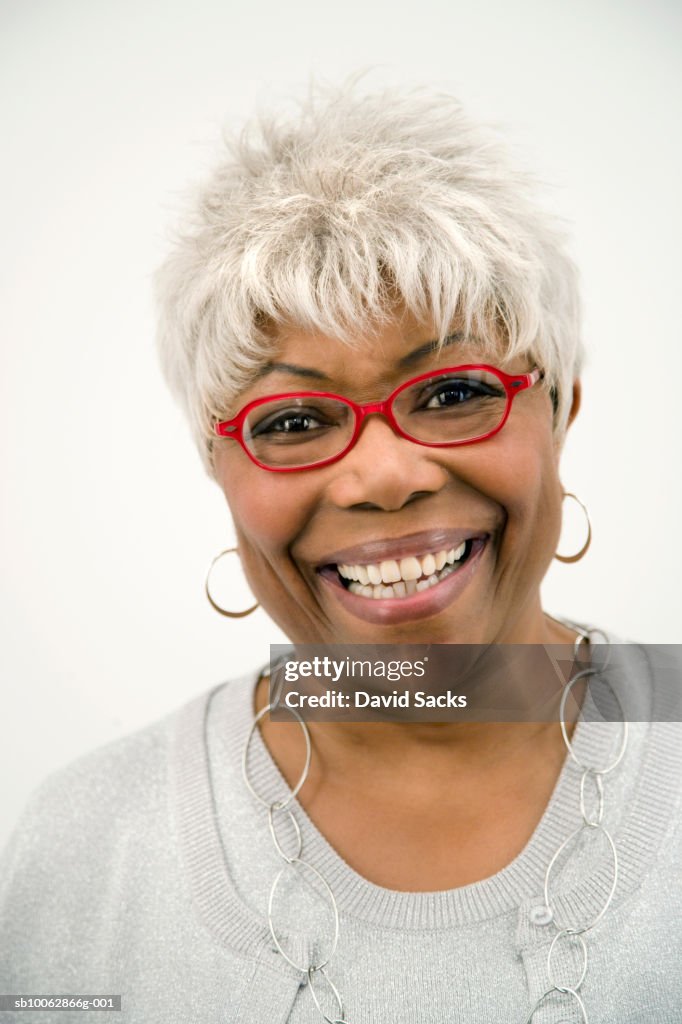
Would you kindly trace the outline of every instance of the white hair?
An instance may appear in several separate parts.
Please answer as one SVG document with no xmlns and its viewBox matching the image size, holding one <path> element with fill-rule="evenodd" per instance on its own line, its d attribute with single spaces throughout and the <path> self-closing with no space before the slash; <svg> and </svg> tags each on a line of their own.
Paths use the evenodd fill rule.
<svg viewBox="0 0 682 1024">
<path fill-rule="evenodd" d="M 467 120 L 454 97 L 429 91 L 393 89 L 359 97 L 353 85 L 333 90 L 316 88 L 293 119 L 275 115 L 256 117 L 228 147 L 206 182 L 197 191 L 186 221 L 156 279 L 160 313 L 158 341 L 165 378 L 187 413 L 207 471 L 212 475 L 213 423 L 234 410 L 235 399 L 273 354 L 278 325 L 291 324 L 356 345 L 404 307 L 419 319 L 433 323 L 442 341 L 457 321 L 499 355 L 502 335 L 505 359 L 524 353 L 545 371 L 544 384 L 554 399 L 556 430 L 564 430 L 582 357 L 576 268 L 566 253 L 563 233 L 535 200 L 533 181 L 513 167 L 496 139 Z"/>
</svg>

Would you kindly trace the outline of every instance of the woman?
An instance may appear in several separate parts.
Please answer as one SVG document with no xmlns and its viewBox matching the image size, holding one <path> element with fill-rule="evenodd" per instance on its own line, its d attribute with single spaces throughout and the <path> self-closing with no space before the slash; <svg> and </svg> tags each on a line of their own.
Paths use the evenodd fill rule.
<svg viewBox="0 0 682 1024">
<path fill-rule="evenodd" d="M 680 1021 L 682 1012 L 679 790 L 681 733 L 674 724 L 565 721 L 524 722 L 273 722 L 269 717 L 266 671 L 212 690 L 160 723 L 88 756 L 53 777 L 36 794 L 4 857 L 2 991 L 120 993 L 124 1021 L 440 1022 Z M 225 493 L 238 538 L 238 555 L 256 599 L 296 644 L 574 645 L 589 673 L 598 632 L 551 619 L 542 610 L 539 587 L 557 548 L 565 494 L 558 470 L 562 443 L 580 405 L 577 279 L 557 231 L 533 203 L 529 185 L 447 96 L 411 93 L 358 97 L 341 92 L 309 103 L 295 123 L 268 122 L 239 140 L 202 189 L 192 218 L 159 275 L 161 352 L 166 375 L 187 411 L 207 470 Z M 655 683 L 644 651 L 633 647 L 623 664 L 650 719 Z"/>
</svg>

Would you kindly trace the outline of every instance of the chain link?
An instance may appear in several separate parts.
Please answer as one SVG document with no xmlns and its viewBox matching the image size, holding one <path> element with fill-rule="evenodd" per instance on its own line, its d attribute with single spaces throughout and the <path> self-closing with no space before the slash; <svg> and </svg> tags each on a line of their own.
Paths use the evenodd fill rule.
<svg viewBox="0 0 682 1024">
<path fill-rule="evenodd" d="M 334 932 L 329 953 L 320 963 L 312 966 L 313 971 L 319 971 L 328 964 L 336 949 L 339 936 L 339 921 L 338 906 L 331 887 L 319 870 L 308 862 L 300 859 L 290 860 L 285 858 L 286 863 L 275 876 L 270 891 L 267 914 L 271 934 L 277 948 L 287 962 L 300 971 L 307 973 L 311 965 L 301 965 L 295 962 L 285 951 L 276 934 L 272 915 L 274 899 L 279 883 L 288 868 L 298 873 L 302 869 L 309 872 L 322 883 L 328 897 L 334 920 Z"/>
<path fill-rule="evenodd" d="M 576 990 L 568 988 L 560 988 L 552 987 L 539 998 L 532 1010 L 530 1014 L 525 1020 L 524 1024 L 532 1024 L 533 1018 L 538 1010 L 542 1007 L 554 993 L 558 992 L 563 995 L 568 995 L 575 1004 L 579 1007 L 581 1014 L 581 1024 L 589 1024 L 588 1018 L 584 1004 L 580 996 Z M 558 1024 L 573 1024 L 564 1018 L 556 1022 Z"/>
<path fill-rule="evenodd" d="M 289 806 L 283 806 L 281 802 L 277 801 L 269 806 L 268 811 L 268 824 L 272 840 L 276 850 L 280 857 L 286 862 L 290 864 L 299 860 L 302 850 L 302 838 L 300 828 L 296 819 Z M 287 815 L 293 826 L 296 845 L 296 852 L 290 855 L 285 853 L 277 836 L 276 827 L 274 819 L 274 814 L 279 811 Z"/>
<path fill-rule="evenodd" d="M 309 729 L 301 716 L 294 708 L 285 708 L 299 724 L 303 732 L 305 743 L 305 762 L 300 776 L 296 784 L 291 790 L 286 799 L 275 802 L 280 810 L 287 807 L 295 798 L 308 777 L 312 754 L 312 750 Z M 248 772 L 248 756 L 251 739 L 261 719 L 272 710 L 274 704 L 268 704 L 256 714 L 249 730 L 244 748 L 242 760 L 242 773 L 245 784 L 254 798 L 262 805 L 269 809 L 273 805 L 259 794 L 252 784 Z"/>
<path fill-rule="evenodd" d="M 563 929 L 557 933 L 549 947 L 547 958 L 547 973 L 550 983 L 555 989 L 564 994 L 569 991 L 580 989 L 586 975 L 588 958 L 587 947 L 582 934 L 574 932 L 570 929 Z M 552 962 L 552 956 L 558 942 L 564 938 L 569 940 L 576 939 L 580 945 L 582 957 L 582 968 L 577 981 L 570 985 L 562 985 L 555 981 L 553 973 Z"/>
<path fill-rule="evenodd" d="M 312 997 L 316 1007 L 327 1024 L 345 1024 L 343 1004 L 339 992 L 326 973 L 323 967 L 317 968 L 311 966 L 308 970 L 308 980 Z M 315 990 L 315 984 L 314 979 L 318 974 L 324 979 L 336 1002 L 338 1010 L 337 1016 L 332 1018 L 327 1015 L 322 1008 L 321 1004 Z"/>
<path fill-rule="evenodd" d="M 602 775 L 592 769 L 586 769 L 583 773 L 580 783 L 580 809 L 585 827 L 597 828 L 601 826 L 603 820 L 604 808 L 604 790 L 603 786 Z M 594 779 L 595 789 L 597 797 L 596 820 L 588 815 L 586 808 L 585 789 L 585 784 L 589 777 Z"/>
</svg>

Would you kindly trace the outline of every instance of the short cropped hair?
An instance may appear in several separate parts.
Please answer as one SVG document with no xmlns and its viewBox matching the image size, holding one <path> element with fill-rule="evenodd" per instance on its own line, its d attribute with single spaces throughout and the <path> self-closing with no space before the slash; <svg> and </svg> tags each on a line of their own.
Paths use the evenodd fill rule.
<svg viewBox="0 0 682 1024">
<path fill-rule="evenodd" d="M 234 411 L 239 394 L 274 353 L 278 325 L 294 325 L 357 345 L 402 308 L 435 325 L 440 341 L 448 337 L 454 322 L 475 333 L 489 353 L 510 359 L 522 353 L 544 370 L 544 384 L 554 400 L 556 431 L 563 432 L 582 359 L 576 268 L 566 252 L 564 232 L 537 201 L 535 183 L 512 165 L 506 152 L 492 134 L 467 120 L 457 99 L 437 91 L 395 89 L 359 96 L 354 85 L 313 90 L 294 116 L 258 115 L 230 140 L 207 180 L 195 191 L 188 213 L 156 278 L 159 318 L 158 344 L 165 377 L 188 416 L 207 471 L 212 477 L 213 423 Z"/>
</svg>

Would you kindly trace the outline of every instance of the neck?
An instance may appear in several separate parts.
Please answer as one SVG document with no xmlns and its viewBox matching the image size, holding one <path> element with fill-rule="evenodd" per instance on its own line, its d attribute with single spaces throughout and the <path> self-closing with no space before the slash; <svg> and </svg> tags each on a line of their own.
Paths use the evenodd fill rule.
<svg viewBox="0 0 682 1024">
<path fill-rule="evenodd" d="M 520 758 L 526 761 L 552 763 L 563 759 L 565 749 L 556 715 L 553 720 L 503 722 L 469 721 L 411 722 L 402 721 L 344 722 L 307 722 L 315 752 L 310 781 L 313 786 L 329 778 L 361 781 L 371 776 L 379 786 L 382 779 L 395 791 L 396 781 L 401 780 L 411 787 L 422 784 L 436 787 L 441 779 L 444 786 L 451 784 L 454 771 L 461 778 L 483 772 L 505 771 L 510 763 Z M 263 736 L 288 781 L 296 777 L 301 745 L 300 728 L 295 722 L 272 722 L 267 718 L 261 724 Z M 499 643 L 520 643 L 560 645 L 565 657 L 573 651 L 576 633 L 555 620 L 541 614 L 541 621 L 533 621 L 531 628 L 513 628 Z M 268 703 L 268 679 L 260 679 L 256 695 L 256 710 Z M 526 640 L 509 639 L 523 634 Z"/>
</svg>

